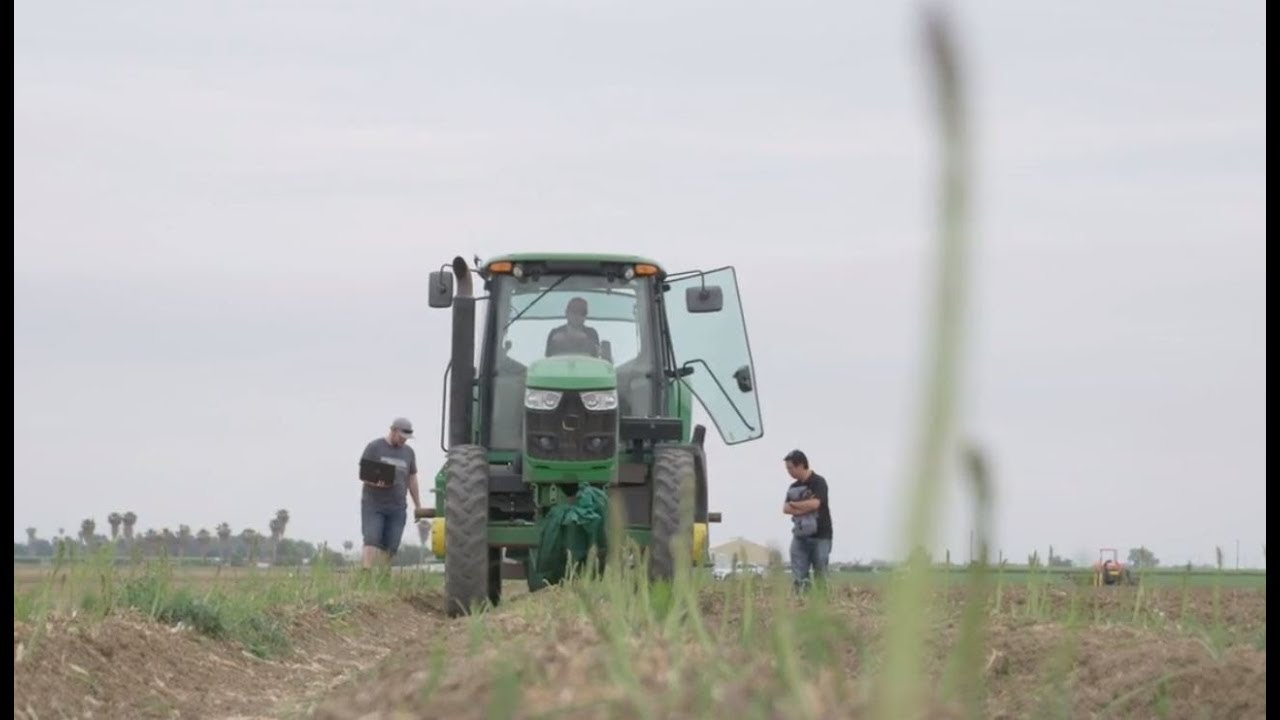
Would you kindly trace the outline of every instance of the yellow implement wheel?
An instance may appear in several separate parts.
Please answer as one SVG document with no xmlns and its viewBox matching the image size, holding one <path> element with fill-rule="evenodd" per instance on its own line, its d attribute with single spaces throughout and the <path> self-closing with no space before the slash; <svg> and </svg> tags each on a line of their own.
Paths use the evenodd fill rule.
<svg viewBox="0 0 1280 720">
<path fill-rule="evenodd" d="M 693 528 L 694 536 L 692 546 L 693 563 L 694 567 L 700 566 L 706 559 L 709 548 L 709 527 L 707 523 L 694 523 Z"/>
<path fill-rule="evenodd" d="M 430 534 L 431 547 L 434 555 L 442 560 L 445 556 L 446 544 L 445 526 L 446 520 L 443 518 L 437 518 L 432 523 Z"/>
</svg>

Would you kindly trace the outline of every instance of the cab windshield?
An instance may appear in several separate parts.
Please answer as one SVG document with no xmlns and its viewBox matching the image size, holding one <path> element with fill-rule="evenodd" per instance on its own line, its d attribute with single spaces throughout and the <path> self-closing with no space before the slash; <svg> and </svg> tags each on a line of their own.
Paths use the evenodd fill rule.
<svg viewBox="0 0 1280 720">
<path fill-rule="evenodd" d="M 612 362 L 618 374 L 620 408 L 622 416 L 650 416 L 656 408 L 657 384 L 652 379 L 658 361 L 651 278 L 611 279 L 598 275 L 575 273 L 571 274 L 545 274 L 536 279 L 518 279 L 509 275 L 495 276 L 490 291 L 493 388 L 489 444 L 492 449 L 517 450 L 522 447 L 525 378 L 529 364 L 545 357 L 561 355 L 586 355 Z"/>
</svg>

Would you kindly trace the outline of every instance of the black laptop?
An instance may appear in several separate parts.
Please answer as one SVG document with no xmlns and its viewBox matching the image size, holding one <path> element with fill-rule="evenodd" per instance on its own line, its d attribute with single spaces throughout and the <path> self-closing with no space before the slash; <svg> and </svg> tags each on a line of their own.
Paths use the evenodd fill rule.
<svg viewBox="0 0 1280 720">
<path fill-rule="evenodd" d="M 378 486 L 391 487 L 394 483 L 396 475 L 397 467 L 393 465 L 375 460 L 361 459 L 359 469 L 359 480 Z"/>
</svg>

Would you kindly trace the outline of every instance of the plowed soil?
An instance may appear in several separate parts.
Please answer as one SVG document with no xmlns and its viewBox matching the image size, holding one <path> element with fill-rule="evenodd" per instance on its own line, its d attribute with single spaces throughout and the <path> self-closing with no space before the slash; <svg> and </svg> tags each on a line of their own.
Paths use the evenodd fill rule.
<svg viewBox="0 0 1280 720">
<path fill-rule="evenodd" d="M 39 629 L 14 622 L 14 718 L 278 718 L 305 714 L 311 702 L 319 700 L 356 674 L 385 660 L 387 656 L 427 641 L 445 623 L 438 598 L 423 597 L 356 606 L 347 616 L 330 617 L 318 610 L 296 615 L 291 623 L 292 650 L 283 658 L 259 659 L 231 642 L 212 640 L 189 629 L 163 625 L 136 615 L 125 614 L 90 623 L 76 618 L 54 619 Z"/>
<path fill-rule="evenodd" d="M 699 693 L 714 693 L 718 716 L 798 717 L 797 701 L 822 718 L 865 717 L 869 675 L 882 626 L 878 590 L 847 587 L 836 590 L 833 606 L 841 622 L 819 646 L 834 649 L 800 701 L 782 699 L 772 654 L 742 643 L 703 645 L 638 636 L 625 648 L 610 647 L 586 618 L 553 610 L 556 589 L 514 599 L 482 618 L 449 620 L 439 612 L 440 598 L 428 595 L 372 602 L 335 619 L 316 611 L 298 615 L 291 623 L 292 653 L 264 661 L 231 644 L 126 614 L 95 622 L 63 617 L 36 628 L 15 623 L 14 718 L 338 718 L 631 717 L 647 701 L 664 710 L 657 717 L 691 717 L 680 709 L 698 707 Z M 990 638 L 983 665 L 987 717 L 1179 717 L 1265 718 L 1265 590 L 1224 590 L 1216 602 L 1210 588 L 1137 599 L 1132 588 L 1108 588 L 1085 592 L 1072 624 L 1063 621 L 1070 609 L 1067 593 L 1050 592 L 1038 611 L 1021 588 L 1002 593 L 1002 611 L 989 619 Z M 700 603 L 712 638 L 737 637 L 745 620 L 725 597 L 710 591 Z M 700 652 L 731 658 L 735 674 L 712 683 L 675 677 L 674 667 L 696 667 Z M 935 653 L 926 671 L 940 678 L 955 636 L 958 612 L 939 617 L 930 643 Z M 765 608 L 751 622 L 766 629 L 792 611 Z M 959 708 L 934 701 L 932 717 L 960 717 Z M 614 662 L 621 651 L 634 678 L 622 682 Z"/>
</svg>

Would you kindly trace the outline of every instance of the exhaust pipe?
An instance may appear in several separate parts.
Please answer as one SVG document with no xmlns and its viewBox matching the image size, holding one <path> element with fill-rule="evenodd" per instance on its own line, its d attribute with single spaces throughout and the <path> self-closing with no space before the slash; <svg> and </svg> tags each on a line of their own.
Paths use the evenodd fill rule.
<svg viewBox="0 0 1280 720">
<path fill-rule="evenodd" d="M 449 447 L 472 443 L 472 390 L 475 378 L 474 356 L 475 352 L 475 300 L 473 296 L 471 274 L 464 259 L 459 256 L 454 258 L 452 265 L 457 289 L 452 306 L 451 370 L 449 430 Z"/>
</svg>

